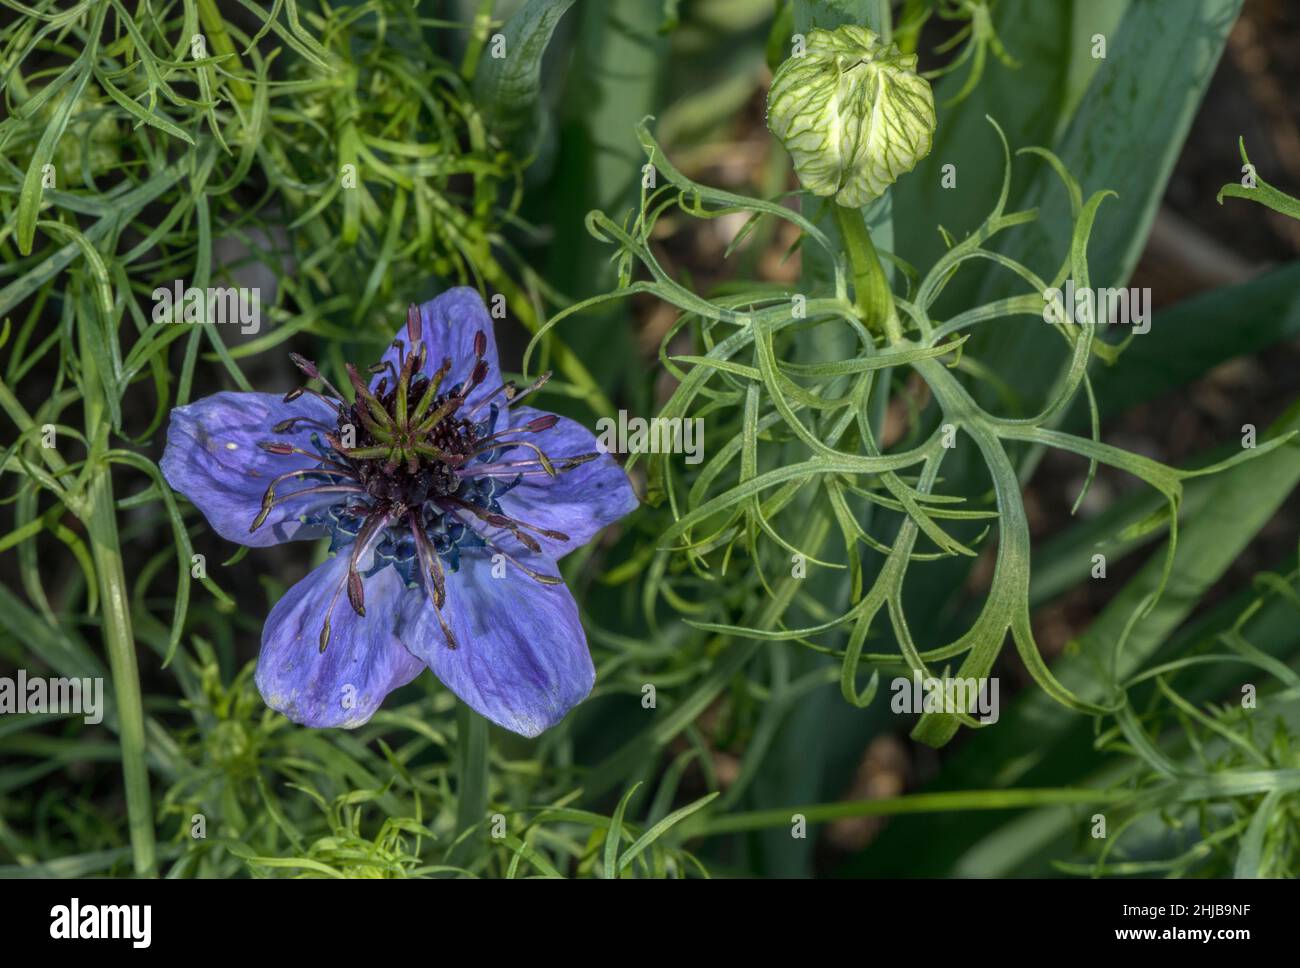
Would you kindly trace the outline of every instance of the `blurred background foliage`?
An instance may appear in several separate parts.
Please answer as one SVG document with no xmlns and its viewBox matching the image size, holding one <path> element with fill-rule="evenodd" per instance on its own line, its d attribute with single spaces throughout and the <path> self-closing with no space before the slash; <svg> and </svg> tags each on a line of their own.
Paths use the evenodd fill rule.
<svg viewBox="0 0 1300 968">
<path fill-rule="evenodd" d="M 728 332 L 680 303 L 737 311 L 834 287 L 839 232 L 826 212 L 794 191 L 789 159 L 764 127 L 765 90 L 794 33 L 854 21 L 889 34 L 933 76 L 940 121 L 932 154 L 863 214 L 878 247 L 922 276 L 989 217 L 1007 170 L 994 119 L 1012 148 L 1050 148 L 1087 196 L 1112 189 L 1085 238 L 1092 284 L 1150 286 L 1158 311 L 1150 332 L 1090 362 L 1090 387 L 1053 424 L 1178 468 L 1203 467 L 1238 453 L 1245 423 L 1266 443 L 1300 427 L 1300 222 L 1217 190 L 1240 177 L 1239 135 L 1260 175 L 1283 191 L 1300 183 L 1300 18 L 1284 0 L 478 0 L 317 3 L 192 0 L 0 0 L 0 407 L 4 408 L 0 615 L 0 667 L 36 675 L 105 676 L 110 709 L 99 727 L 54 714 L 0 717 L 0 872 L 6 875 L 333 876 L 1068 875 L 1295 876 L 1300 861 L 1296 445 L 1185 484 L 1176 546 L 1170 546 L 1161 495 L 1126 475 L 1031 441 L 1008 446 L 1033 543 L 1027 598 L 1038 649 L 1070 693 L 1115 711 L 1089 716 L 1052 698 L 1014 648 L 991 653 L 1004 707 L 997 723 L 934 745 L 909 738 L 915 720 L 890 713 L 887 681 L 908 667 L 880 660 L 848 678 L 858 698 L 873 667 L 885 680 L 863 709 L 841 695 L 847 626 L 771 642 L 734 631 L 818 626 L 849 610 L 885 560 L 869 548 L 796 583 L 785 547 L 738 529 L 729 570 L 663 548 L 696 498 L 672 490 L 681 459 L 630 463 L 639 491 L 655 500 L 563 564 L 582 609 L 599 676 L 593 698 L 535 743 L 494 730 L 484 746 L 433 676 L 422 676 L 356 732 L 301 730 L 265 708 L 251 681 L 262 616 L 311 563 L 294 547 L 238 553 L 163 485 L 157 469 L 168 408 L 219 389 L 288 389 L 290 349 L 336 370 L 385 343 L 408 304 L 462 281 L 507 301 L 499 332 L 506 369 L 556 369 L 545 404 L 590 424 L 620 408 L 647 417 L 670 405 L 685 373 Z M 990 413 L 1032 415 L 1054 394 L 1064 356 L 1053 328 L 1010 315 L 972 331 L 954 375 Z M 900 603 L 917 643 L 950 643 L 971 626 L 992 584 L 998 530 L 977 517 L 942 522 L 973 554 L 936 554 L 902 586 Z M 1068 191 L 1043 155 L 1013 155 L 1006 212 L 1039 211 L 989 245 L 1051 280 L 1078 227 Z M 150 324 L 149 293 L 176 280 L 261 287 L 263 328 Z M 902 365 L 867 383 L 866 402 L 882 453 L 917 447 L 939 419 L 924 380 Z M 793 462 L 792 440 L 747 429 L 765 401 L 728 373 L 705 416 L 707 459 L 727 449 Z M 1023 281 L 985 259 L 948 277 L 929 312 L 936 325 L 1023 292 Z M 988 511 L 994 482 L 973 448 L 956 448 L 942 466 L 942 490 Z M 777 337 L 782 367 L 853 357 L 832 327 L 807 325 Z M 841 523 L 815 486 L 781 507 L 801 548 Z M 868 539 L 890 546 L 904 524 L 847 498 Z M 618 234 L 648 253 L 677 289 L 599 296 L 654 280 Z M 889 625 L 872 632 L 871 654 L 897 653 Z M 787 214 L 753 219 L 749 198 L 775 200 Z M 791 216 L 799 211 L 831 241 L 828 255 Z M 1172 561 L 1159 604 L 1139 613 Z M 1105 580 L 1089 577 L 1098 550 L 1108 558 Z"/>
</svg>

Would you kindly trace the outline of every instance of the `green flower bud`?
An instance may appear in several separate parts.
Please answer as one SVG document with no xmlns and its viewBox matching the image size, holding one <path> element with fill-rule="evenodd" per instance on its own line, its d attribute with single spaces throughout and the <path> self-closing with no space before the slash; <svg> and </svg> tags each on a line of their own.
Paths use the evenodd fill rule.
<svg viewBox="0 0 1300 968">
<path fill-rule="evenodd" d="M 902 54 L 894 44 L 883 44 L 876 33 L 862 26 L 846 25 L 831 31 L 812 29 L 803 56 L 791 56 L 777 70 L 768 97 L 768 126 L 790 153 L 802 186 L 818 196 L 831 196 L 842 206 L 857 208 L 878 197 L 902 174 L 912 169 L 932 148 L 936 117 L 931 85 L 915 72 L 917 56 Z"/>
</svg>

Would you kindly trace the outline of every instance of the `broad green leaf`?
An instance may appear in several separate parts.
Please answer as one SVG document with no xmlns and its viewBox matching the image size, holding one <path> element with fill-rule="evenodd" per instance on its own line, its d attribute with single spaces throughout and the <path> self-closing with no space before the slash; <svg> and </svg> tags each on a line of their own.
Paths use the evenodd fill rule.
<svg viewBox="0 0 1300 968">
<path fill-rule="evenodd" d="M 1105 58 L 1054 151 L 1085 190 L 1113 190 L 1119 198 L 1097 221 L 1090 242 L 1090 274 L 1095 287 L 1126 285 L 1145 243 L 1169 177 L 1241 5 L 1241 0 L 1153 0 L 1132 5 L 1108 45 Z M 1049 328 L 1019 322 L 986 330 L 969 349 L 1033 400 L 1051 384 L 1056 372 L 1043 361 L 1059 358 L 1058 339 Z M 1040 207 L 1042 217 L 1014 236 L 1004 253 L 1049 276 L 1057 268 L 1042 261 L 1067 245 L 1071 229 L 1069 208 L 1053 172 L 1045 166 L 1039 169 L 1018 207 Z M 978 304 L 1006 295 L 1007 273 L 986 273 L 973 300 Z"/>
<path fill-rule="evenodd" d="M 523 157 L 533 155 L 542 139 L 543 121 L 540 105 L 542 60 L 556 26 L 574 0 L 528 0 L 507 21 L 502 31 L 489 42 L 487 56 L 481 60 L 474 81 L 475 97 L 493 130 Z"/>
<path fill-rule="evenodd" d="M 1099 30 L 1113 37 L 1112 25 L 1130 0 L 1068 0 L 1046 3 L 1036 0 L 1001 0 L 992 7 L 994 29 L 1021 66 L 1013 69 L 995 62 L 986 67 L 978 87 L 960 105 L 949 104 L 964 82 L 963 71 L 941 78 L 934 88 L 939 107 L 934 149 L 896 189 L 896 204 L 919 215 L 897 225 L 898 253 L 924 271 L 946 251 L 939 229 L 940 224 L 959 240 L 982 223 L 999 191 L 1002 177 L 1001 147 L 990 132 L 986 116 L 994 117 L 1014 146 L 1054 146 L 1095 71 L 1109 62 L 1092 59 L 1088 40 Z M 951 284 L 951 304 L 962 309 L 971 305 L 981 277 L 994 271 L 976 266 L 964 270 Z M 1009 211 L 1023 208 L 1024 181 L 1014 179 Z"/>
</svg>

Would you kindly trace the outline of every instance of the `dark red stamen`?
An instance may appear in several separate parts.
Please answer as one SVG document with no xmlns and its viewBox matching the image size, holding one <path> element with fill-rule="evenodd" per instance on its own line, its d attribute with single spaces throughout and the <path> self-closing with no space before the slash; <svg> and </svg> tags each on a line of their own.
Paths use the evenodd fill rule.
<svg viewBox="0 0 1300 968">
<path fill-rule="evenodd" d="M 557 425 L 558 417 L 546 414 L 490 434 L 480 431 L 475 414 L 496 400 L 503 411 L 543 386 L 551 376 L 547 372 L 522 389 L 508 380 L 467 408 L 466 399 L 483 385 L 492 369 L 487 357 L 489 342 L 484 330 L 473 333 L 473 362 L 444 358 L 432 374 L 425 370 L 428 354 L 419 308 L 409 308 L 404 337 L 393 342 L 394 353 L 365 370 L 372 386 L 352 364 L 345 369 L 353 390 L 350 403 L 321 373 L 315 363 L 295 353 L 290 358 L 309 380 L 319 380 L 331 397 L 307 385 L 290 391 L 284 398 L 289 403 L 309 393 L 328 403 L 338 416 L 334 428 L 308 416 L 296 416 L 276 422 L 271 432 L 284 435 L 312 426 L 315 446 L 330 448 L 317 455 L 287 440 L 258 441 L 260 449 L 278 456 L 307 456 L 314 466 L 292 470 L 269 482 L 261 509 L 250 530 L 257 530 L 274 507 L 296 496 L 335 493 L 355 496 L 330 512 L 361 522 L 349 552 L 348 566 L 323 616 L 319 645 L 322 652 L 330 641 L 333 610 L 345 590 L 351 607 L 359 617 L 367 614 L 362 566 L 390 529 L 408 529 L 414 542 L 420 586 L 434 608 L 448 648 L 459 646 L 444 613 L 447 602 L 445 570 L 431 531 L 441 518 L 469 528 L 468 520 L 478 519 L 474 534 L 511 535 L 519 546 L 534 554 L 543 550 L 539 537 L 566 543 L 571 539 L 563 533 L 529 524 L 504 513 L 490 490 L 477 487 L 474 480 L 557 474 L 556 466 L 538 445 L 517 438 L 545 432 Z M 562 579 L 530 568 L 484 537 L 486 545 L 539 583 L 558 584 Z M 524 459 L 482 462 L 481 454 L 521 447 L 534 453 Z M 314 477 L 319 482 L 281 496 L 276 490 L 285 480 Z M 578 454 L 557 459 L 560 469 L 573 468 L 600 455 Z M 458 384 L 445 385 L 454 365 L 464 376 Z"/>
</svg>

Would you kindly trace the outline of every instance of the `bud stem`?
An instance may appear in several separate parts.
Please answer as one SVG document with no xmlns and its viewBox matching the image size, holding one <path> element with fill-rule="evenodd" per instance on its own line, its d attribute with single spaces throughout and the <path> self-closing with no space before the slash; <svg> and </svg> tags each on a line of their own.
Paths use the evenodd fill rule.
<svg viewBox="0 0 1300 968">
<path fill-rule="evenodd" d="M 901 326 L 884 270 L 860 210 L 833 204 L 837 224 L 843 237 L 853 278 L 856 307 L 861 318 L 873 331 L 884 331 L 890 344 L 900 342 L 903 338 Z"/>
</svg>

